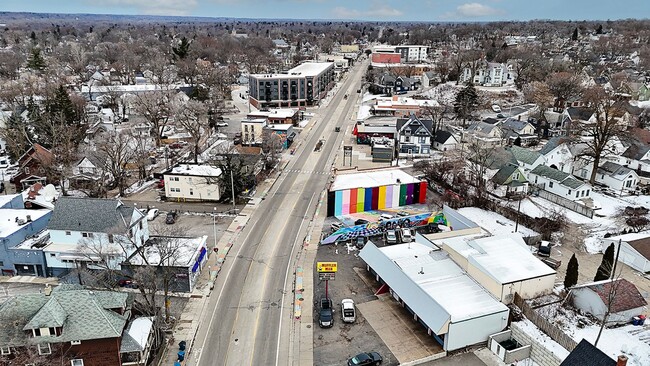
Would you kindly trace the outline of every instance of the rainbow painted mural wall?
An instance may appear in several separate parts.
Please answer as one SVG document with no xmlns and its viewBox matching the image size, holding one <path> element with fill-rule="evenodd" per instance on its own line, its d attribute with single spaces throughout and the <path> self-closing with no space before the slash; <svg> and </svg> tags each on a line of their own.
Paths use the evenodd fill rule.
<svg viewBox="0 0 650 366">
<path fill-rule="evenodd" d="M 397 185 L 388 185 L 375 187 L 361 188 L 333 191 L 328 191 L 327 216 L 338 216 L 373 210 L 380 210 L 396 208 L 401 206 L 419 203 L 426 203 L 427 182 L 412 183 Z"/>
</svg>

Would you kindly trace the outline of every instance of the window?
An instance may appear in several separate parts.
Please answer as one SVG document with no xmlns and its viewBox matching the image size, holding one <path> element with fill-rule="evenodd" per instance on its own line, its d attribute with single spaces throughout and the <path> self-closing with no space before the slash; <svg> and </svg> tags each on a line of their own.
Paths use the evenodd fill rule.
<svg viewBox="0 0 650 366">
<path fill-rule="evenodd" d="M 83 359 L 75 359 L 71 360 L 71 366 L 84 366 L 84 364 Z"/>
<path fill-rule="evenodd" d="M 48 343 L 44 343 L 46 344 L 38 344 L 38 349 L 39 355 L 48 355 L 52 353 L 51 350 L 50 344 Z"/>
<path fill-rule="evenodd" d="M 589 196 L 590 190 L 588 190 L 590 189 L 586 190 L 586 196 Z"/>
<path fill-rule="evenodd" d="M 36 328 L 38 329 L 33 329 L 33 336 L 36 337 L 40 336 L 41 334 L 40 328 Z"/>
<path fill-rule="evenodd" d="M 71 232 L 69 231 L 65 231 L 65 235 L 68 236 L 72 235 L 71 234 Z"/>
<path fill-rule="evenodd" d="M 81 343 L 81 341 L 79 340 L 75 340 L 70 342 L 72 346 L 73 345 L 80 345 Z"/>
<path fill-rule="evenodd" d="M 143 228 L 143 224 L 141 220 L 139 223 L 139 229 L 142 230 Z"/>
<path fill-rule="evenodd" d="M 578 198 L 580 193 L 578 190 L 576 193 L 576 198 Z M 570 195 L 570 190 L 569 193 Z"/>
<path fill-rule="evenodd" d="M 549 187 L 552 188 L 553 188 L 553 184 L 555 184 L 553 182 L 549 182 Z"/>
<path fill-rule="evenodd" d="M 94 234 L 93 236 L 93 233 L 88 233 L 84 232 L 83 234 L 82 232 L 82 237 L 87 238 L 93 238 Z"/>
<path fill-rule="evenodd" d="M 5 346 L 1 347 L 0 348 L 0 354 L 3 355 L 9 355 L 11 354 L 11 350 L 9 346 L 3 347 Z"/>
<path fill-rule="evenodd" d="M 56 329 L 52 327 L 50 327 L 49 330 L 49 335 L 56 335 Z"/>
<path fill-rule="evenodd" d="M 114 238 L 113 234 L 108 234 L 108 239 L 109 243 L 114 243 Z"/>
<path fill-rule="evenodd" d="M 189 194 L 192 195 L 193 195 L 193 189 L 190 189 Z"/>
<path fill-rule="evenodd" d="M 568 191 L 568 195 L 571 195 L 572 194 L 572 190 L 570 188 Z M 577 195 L 576 196 L 577 198 Z"/>
<path fill-rule="evenodd" d="M 50 253 L 51 258 L 52 257 L 55 257 L 57 255 L 54 253 Z"/>
<path fill-rule="evenodd" d="M 419 142 L 420 143 L 426 143 L 426 137 L 422 136 L 421 136 L 418 138 Z"/>
</svg>

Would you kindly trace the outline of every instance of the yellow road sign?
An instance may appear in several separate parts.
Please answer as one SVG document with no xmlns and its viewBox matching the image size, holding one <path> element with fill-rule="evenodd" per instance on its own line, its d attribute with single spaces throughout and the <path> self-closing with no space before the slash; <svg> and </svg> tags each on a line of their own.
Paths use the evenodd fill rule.
<svg viewBox="0 0 650 366">
<path fill-rule="evenodd" d="M 337 262 L 317 262 L 317 272 L 322 273 L 333 273 L 337 272 Z"/>
</svg>

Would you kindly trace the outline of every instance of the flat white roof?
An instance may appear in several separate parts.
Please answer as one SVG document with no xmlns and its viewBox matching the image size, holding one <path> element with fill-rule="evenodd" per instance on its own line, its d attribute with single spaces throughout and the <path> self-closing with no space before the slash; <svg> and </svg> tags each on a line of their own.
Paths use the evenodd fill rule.
<svg viewBox="0 0 650 366">
<path fill-rule="evenodd" d="M 5 238 L 10 235 L 19 230 L 25 225 L 27 220 L 27 216 L 30 216 L 31 220 L 36 220 L 52 211 L 43 209 L 44 210 L 12 209 L 0 209 L 0 238 Z M 25 224 L 19 225 L 16 219 L 23 220 Z"/>
<path fill-rule="evenodd" d="M 21 194 L 22 193 L 15 193 L 17 194 L 7 195 L 0 195 L 0 207 L 5 205 L 7 204 L 17 196 Z"/>
<path fill-rule="evenodd" d="M 333 66 L 333 62 L 306 62 L 295 67 L 289 70 L 288 73 L 290 75 L 311 76 L 315 76 L 319 75 L 326 70 L 332 66 Z"/>
<path fill-rule="evenodd" d="M 200 252 L 206 245 L 207 240 L 207 236 L 205 236 L 190 238 L 184 238 L 178 237 L 168 238 L 150 237 L 150 240 L 169 240 L 164 244 L 174 248 L 174 253 L 173 258 L 170 258 L 167 264 L 173 266 L 187 266 L 192 265 L 194 260 Z M 158 265 L 160 261 L 160 253 L 155 245 L 153 245 L 146 248 L 144 253 L 147 259 L 147 263 L 151 265 Z M 130 258 L 130 262 L 135 265 L 144 265 L 145 263 L 141 255 L 139 254 L 135 254 Z"/>
<path fill-rule="evenodd" d="M 398 169 L 388 169 L 384 170 L 358 172 L 346 174 L 337 174 L 330 188 L 331 191 L 343 190 L 355 188 L 366 188 L 398 184 L 397 181 L 399 178 L 400 184 L 416 183 L 421 181 L 403 171 Z"/>
<path fill-rule="evenodd" d="M 391 108 L 398 108 L 401 106 L 406 107 L 410 106 L 425 107 L 427 106 L 432 107 L 436 107 L 440 105 L 437 101 L 428 99 L 415 99 L 407 97 L 380 97 L 376 99 L 375 108 L 381 109 L 383 110 Z"/>
<path fill-rule="evenodd" d="M 268 128 L 272 130 L 285 131 L 287 131 L 293 127 L 291 124 L 271 124 L 266 126 L 266 128 Z"/>
<path fill-rule="evenodd" d="M 441 240 L 444 244 L 455 250 L 483 272 L 502 284 L 517 282 L 544 276 L 555 275 L 555 271 L 534 256 L 519 234 L 515 234 L 507 235 L 493 236 L 475 239 L 457 238 Z"/>
<path fill-rule="evenodd" d="M 638 233 L 631 233 L 617 236 L 613 236 L 605 239 L 603 240 L 612 241 L 618 241 L 619 239 L 624 242 L 628 242 L 643 239 L 650 237 L 650 232 L 642 232 Z"/>
<path fill-rule="evenodd" d="M 456 322 L 501 312 L 507 312 L 508 308 L 493 297 L 470 277 L 444 252 L 416 242 L 379 248 L 370 242 L 360 251 L 360 256 L 422 319 L 432 330 L 439 332 L 448 321 Z"/>
<path fill-rule="evenodd" d="M 180 164 L 179 166 L 172 168 L 170 172 L 164 174 L 177 175 L 197 176 L 210 177 L 217 177 L 221 175 L 221 169 L 207 165 L 184 164 Z"/>
<path fill-rule="evenodd" d="M 136 85 L 123 85 L 101 86 L 96 86 L 88 87 L 86 84 L 81 87 L 81 93 L 106 93 L 110 92 L 125 93 L 151 92 L 158 91 L 165 91 L 175 90 L 184 87 L 186 88 L 191 86 L 188 84 L 182 84 L 166 86 L 155 84 L 140 84 Z"/>
</svg>

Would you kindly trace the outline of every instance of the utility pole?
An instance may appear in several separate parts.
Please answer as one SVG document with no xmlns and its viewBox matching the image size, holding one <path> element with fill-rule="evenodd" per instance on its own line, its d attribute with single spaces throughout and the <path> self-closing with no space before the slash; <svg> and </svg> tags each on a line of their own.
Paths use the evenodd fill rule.
<svg viewBox="0 0 650 366">
<path fill-rule="evenodd" d="M 517 233 L 518 229 L 519 218 L 520 216 L 520 212 L 521 200 L 524 198 L 520 198 L 518 202 L 518 207 L 516 220 L 515 233 Z"/>
<path fill-rule="evenodd" d="M 216 248 L 217 247 L 217 243 L 216 226 L 216 218 L 217 208 L 215 207 L 213 207 L 213 229 L 214 243 L 214 247 L 212 248 Z"/>
<path fill-rule="evenodd" d="M 615 274 L 618 260 L 619 259 L 620 249 L 622 243 L 622 239 L 619 239 L 619 241 L 616 253 L 614 260 L 612 272 L 611 271 L 610 278 L 613 279 L 614 279 Z"/>
<path fill-rule="evenodd" d="M 231 190 L 232 194 L 233 210 L 235 214 L 236 212 L 236 205 L 235 198 L 234 185 L 234 181 L 233 172 L 231 168 Z"/>
</svg>

